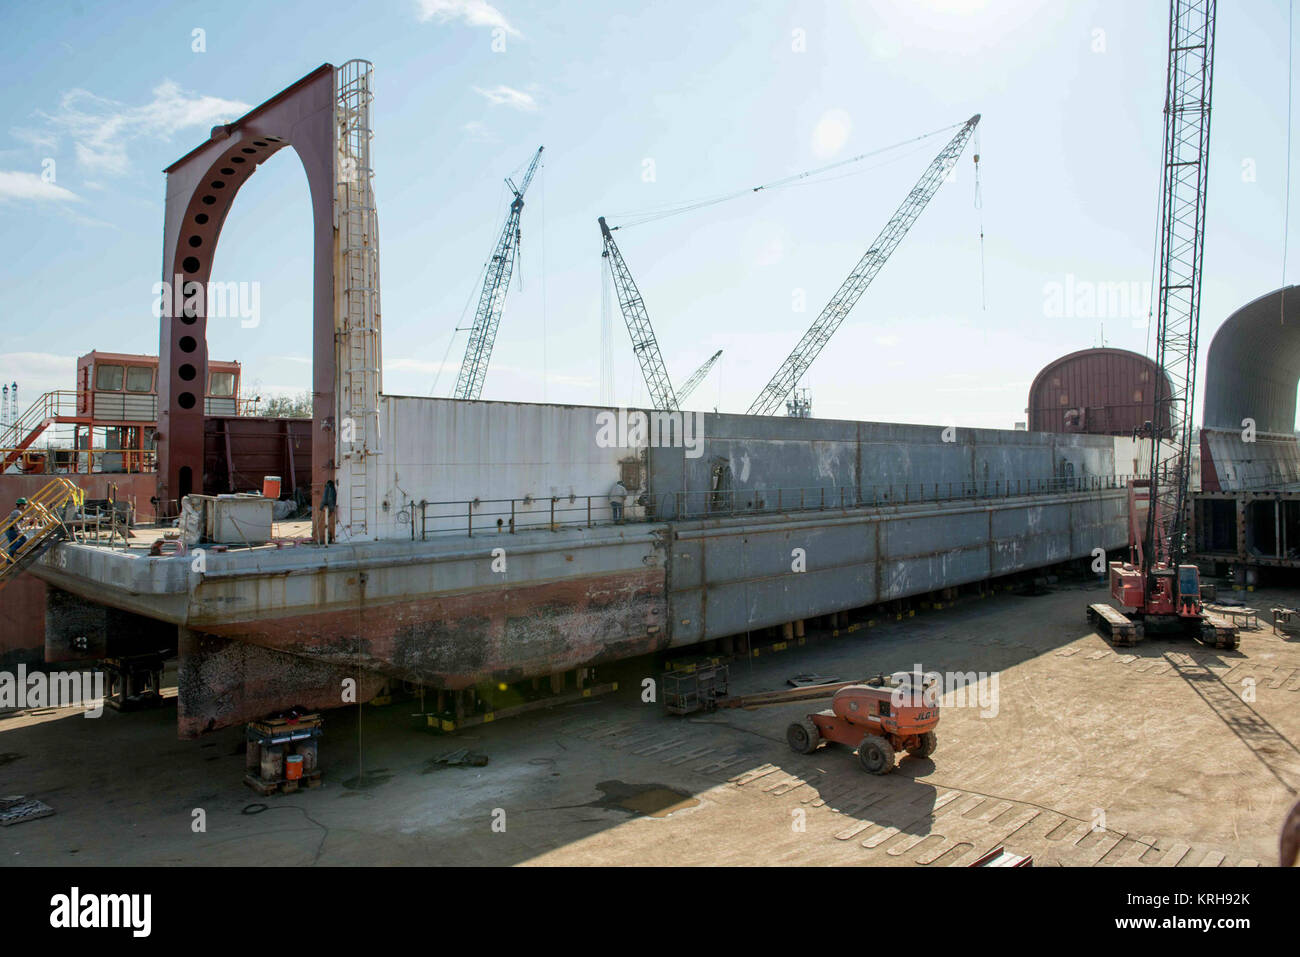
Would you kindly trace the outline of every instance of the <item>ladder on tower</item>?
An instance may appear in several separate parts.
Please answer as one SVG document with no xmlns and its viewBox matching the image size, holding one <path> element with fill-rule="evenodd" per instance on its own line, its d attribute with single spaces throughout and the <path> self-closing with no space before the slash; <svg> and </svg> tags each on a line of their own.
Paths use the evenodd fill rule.
<svg viewBox="0 0 1300 957">
<path fill-rule="evenodd" d="M 20 514 L 5 516 L 0 522 L 0 590 L 4 587 L 57 539 L 71 536 L 64 522 L 64 511 L 69 505 L 82 506 L 84 502 L 84 490 L 65 478 L 57 478 L 44 486 L 23 505 L 14 510 Z"/>
<path fill-rule="evenodd" d="M 382 453 L 379 424 L 380 362 L 380 306 L 377 213 L 373 191 L 370 152 L 370 117 L 373 69 L 367 61 L 355 60 L 346 62 L 338 71 L 338 122 L 337 217 L 340 288 L 339 314 L 336 324 L 336 347 L 342 390 L 339 402 L 338 449 L 347 477 L 347 526 L 353 538 L 369 534 L 371 501 L 368 459 Z"/>
</svg>

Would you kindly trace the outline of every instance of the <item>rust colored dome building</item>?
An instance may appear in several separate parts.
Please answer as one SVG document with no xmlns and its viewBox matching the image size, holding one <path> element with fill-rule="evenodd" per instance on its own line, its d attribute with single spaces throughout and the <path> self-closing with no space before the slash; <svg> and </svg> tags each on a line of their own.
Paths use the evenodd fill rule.
<svg viewBox="0 0 1300 957">
<path fill-rule="evenodd" d="M 1160 373 L 1154 361 L 1138 353 L 1115 348 L 1092 348 L 1071 353 L 1050 363 L 1035 378 L 1030 388 L 1027 412 L 1029 431 L 1129 435 L 1141 429 L 1151 419 L 1155 382 L 1160 379 L 1163 397 L 1169 394 L 1168 382 Z"/>
</svg>

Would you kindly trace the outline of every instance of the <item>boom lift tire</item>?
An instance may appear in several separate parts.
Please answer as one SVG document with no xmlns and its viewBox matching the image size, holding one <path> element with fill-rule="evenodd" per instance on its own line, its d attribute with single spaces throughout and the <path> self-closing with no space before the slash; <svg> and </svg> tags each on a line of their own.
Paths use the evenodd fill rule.
<svg viewBox="0 0 1300 957">
<path fill-rule="evenodd" d="M 860 744 L 858 750 L 858 756 L 863 769 L 870 773 L 880 775 L 887 774 L 894 770 L 896 753 L 890 742 L 881 736 L 873 735 L 867 735 Z"/>
<path fill-rule="evenodd" d="M 811 754 L 822 744 L 822 738 L 815 724 L 809 719 L 790 723 L 787 729 L 787 741 L 789 745 L 795 752 L 803 754 Z"/>
<path fill-rule="evenodd" d="M 936 733 L 932 731 L 920 735 L 920 742 L 918 746 L 909 750 L 909 754 L 922 758 L 926 758 L 933 754 L 937 747 L 937 740 Z"/>
</svg>

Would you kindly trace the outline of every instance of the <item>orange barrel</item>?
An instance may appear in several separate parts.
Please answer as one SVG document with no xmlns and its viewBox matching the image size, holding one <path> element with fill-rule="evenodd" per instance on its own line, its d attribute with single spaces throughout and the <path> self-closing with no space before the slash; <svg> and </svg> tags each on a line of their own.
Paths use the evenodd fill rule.
<svg viewBox="0 0 1300 957">
<path fill-rule="evenodd" d="M 303 756 L 298 754 L 291 754 L 284 757 L 285 781 L 293 781 L 298 780 L 302 777 L 303 769 Z"/>
<path fill-rule="evenodd" d="M 281 487 L 281 478 L 278 476 L 265 476 L 263 480 L 262 495 L 267 498 L 279 500 Z"/>
</svg>

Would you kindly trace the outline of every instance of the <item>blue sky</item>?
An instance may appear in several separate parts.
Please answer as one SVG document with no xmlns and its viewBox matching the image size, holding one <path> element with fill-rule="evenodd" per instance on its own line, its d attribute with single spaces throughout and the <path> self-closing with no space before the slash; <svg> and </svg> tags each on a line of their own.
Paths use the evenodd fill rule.
<svg viewBox="0 0 1300 957">
<path fill-rule="evenodd" d="M 1166 2 L 1015 2 L 928 0 L 870 3 L 651 3 L 393 0 L 368 4 L 227 2 L 219 16 L 203 4 L 5 4 L 0 45 L 11 91 L 0 108 L 0 381 L 18 380 L 25 396 L 73 385 L 73 357 L 92 349 L 156 352 L 159 326 L 150 311 L 161 266 L 163 167 L 205 139 L 210 126 L 266 99 L 322 63 L 365 57 L 376 65 L 374 164 L 380 220 L 385 392 L 445 396 L 453 388 L 481 268 L 496 238 L 509 200 L 503 181 L 545 143 L 545 165 L 526 197 L 522 252 L 482 397 L 558 403 L 600 400 L 601 274 L 599 214 L 615 223 L 640 211 L 750 187 L 959 123 L 979 111 L 982 209 L 977 212 L 970 150 L 806 377 L 818 416 L 1008 428 L 1023 415 L 1029 381 L 1053 357 L 1100 343 L 1150 352 L 1140 316 L 1058 316 L 1048 305 L 1051 283 L 1148 283 L 1155 230 L 1168 14 Z M 726 352 L 690 404 L 744 412 L 945 140 L 942 135 L 800 187 L 761 193 L 616 233 L 643 294 L 676 383 L 719 348 Z M 1259 1 L 1219 6 L 1201 350 L 1230 311 L 1281 284 L 1287 117 L 1287 3 Z M 246 389 L 304 390 L 309 382 L 309 208 L 302 166 L 284 150 L 245 186 L 223 231 L 213 278 L 261 283 L 261 324 L 210 323 L 210 355 L 244 362 Z M 620 317 L 615 316 L 615 402 L 636 405 L 647 396 Z M 1297 281 L 1300 251 L 1293 225 L 1287 281 Z M 204 29 L 205 52 L 192 50 L 194 29 Z M 794 312 L 795 290 L 804 290 L 808 311 Z"/>
</svg>

